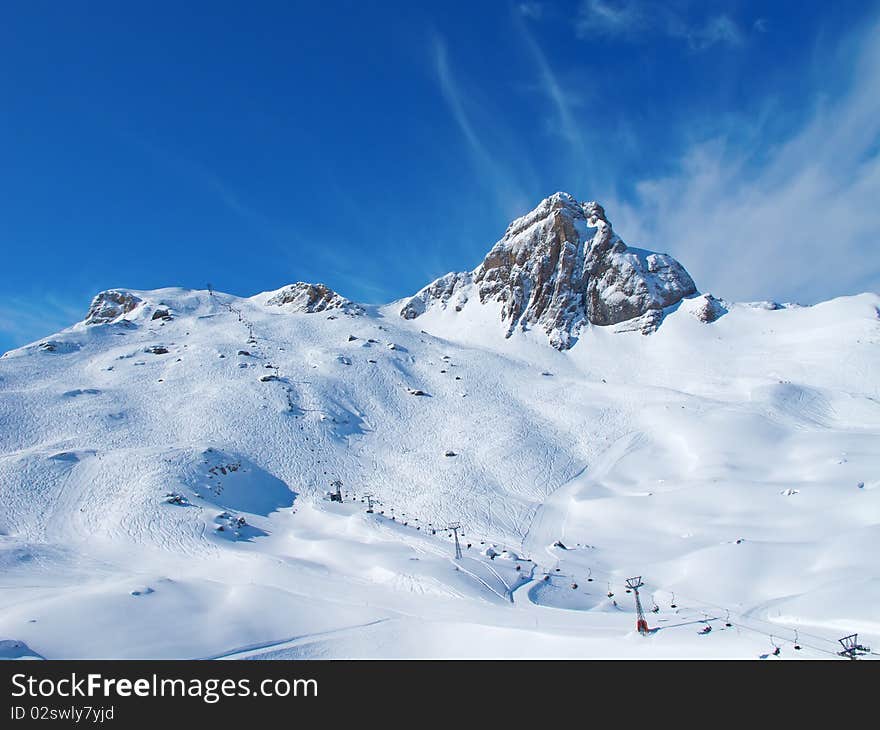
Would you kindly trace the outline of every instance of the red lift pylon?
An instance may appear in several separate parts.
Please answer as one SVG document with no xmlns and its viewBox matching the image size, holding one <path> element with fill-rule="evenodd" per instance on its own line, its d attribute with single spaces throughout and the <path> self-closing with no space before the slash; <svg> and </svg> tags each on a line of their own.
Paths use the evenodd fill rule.
<svg viewBox="0 0 880 730">
<path fill-rule="evenodd" d="M 644 585 L 640 576 L 625 580 L 627 587 L 631 589 L 634 595 L 637 614 L 637 629 L 640 634 L 644 635 L 648 635 L 650 631 L 641 603 L 638 589 Z"/>
</svg>

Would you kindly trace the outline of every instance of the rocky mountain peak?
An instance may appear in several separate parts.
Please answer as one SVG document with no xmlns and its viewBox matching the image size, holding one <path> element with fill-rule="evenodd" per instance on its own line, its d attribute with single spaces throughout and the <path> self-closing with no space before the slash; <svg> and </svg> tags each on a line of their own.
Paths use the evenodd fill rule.
<svg viewBox="0 0 880 730">
<path fill-rule="evenodd" d="M 638 329 L 646 333 L 654 331 L 662 319 L 663 309 L 696 292 L 694 282 L 681 265 L 670 256 L 628 247 L 614 232 L 603 207 L 596 201 L 581 203 L 568 193 L 560 192 L 545 199 L 531 212 L 513 221 L 479 266 L 471 272 L 451 273 L 432 283 L 404 304 L 400 315 L 411 320 L 434 306 L 445 308 L 451 303 L 459 311 L 475 298 L 482 304 L 492 301 L 501 303 L 501 318 L 509 336 L 518 328 L 539 327 L 545 331 L 554 347 L 565 350 L 573 345 L 584 323 L 606 326 L 641 318 Z"/>
<path fill-rule="evenodd" d="M 326 285 L 321 283 L 296 282 L 281 289 L 271 295 L 266 301 L 267 306 L 284 306 L 293 311 L 309 313 L 322 312 L 328 310 L 338 310 L 350 315 L 359 315 L 364 313 L 363 308 L 337 293 Z"/>
</svg>

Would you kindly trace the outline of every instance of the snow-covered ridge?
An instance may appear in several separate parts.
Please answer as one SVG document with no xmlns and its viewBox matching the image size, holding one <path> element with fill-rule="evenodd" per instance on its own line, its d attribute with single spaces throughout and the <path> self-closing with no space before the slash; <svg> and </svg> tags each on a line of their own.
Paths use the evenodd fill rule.
<svg viewBox="0 0 880 730">
<path fill-rule="evenodd" d="M 430 283 L 413 296 L 387 306 L 404 319 L 412 320 L 433 312 L 462 313 L 461 326 L 467 330 L 476 321 L 486 330 L 494 316 L 506 338 L 534 327 L 545 332 L 551 345 L 560 351 L 573 347 L 586 326 L 609 327 L 612 332 L 655 333 L 667 314 L 681 303 L 701 322 L 710 324 L 726 313 L 732 304 L 707 293 L 698 296 L 696 285 L 680 263 L 669 255 L 627 246 L 614 231 L 602 205 L 594 201 L 580 203 L 569 193 L 559 192 L 543 200 L 533 210 L 510 223 L 503 238 L 494 245 L 474 271 L 451 272 Z M 240 299 L 223 293 L 201 300 L 198 292 L 172 288 L 146 292 L 116 288 L 97 293 L 80 325 L 132 324 L 146 317 L 168 322 L 178 313 L 227 309 Z M 247 301 L 288 313 L 362 316 L 366 307 L 344 297 L 323 283 L 298 282 L 250 297 Z M 741 304 L 770 310 L 799 306 L 768 301 Z M 177 311 L 164 300 L 187 291 L 186 302 L 177 301 Z M 48 351 L 58 351 L 60 344 L 48 338 L 40 345 Z M 448 331 L 454 320 L 443 326 Z"/>
<path fill-rule="evenodd" d="M 585 326 L 613 326 L 613 332 L 654 333 L 673 306 L 697 293 L 696 285 L 681 265 L 669 255 L 627 246 L 615 233 L 602 205 L 594 201 L 581 203 L 568 193 L 559 192 L 541 201 L 535 209 L 511 222 L 502 239 L 495 244 L 477 268 L 468 272 L 451 272 L 424 287 L 416 295 L 395 304 L 399 316 L 411 321 L 433 310 L 459 312 L 492 303 L 506 338 L 536 326 L 547 334 L 551 346 L 561 350 L 572 348 Z M 323 283 L 296 282 L 276 290 L 255 295 L 249 300 L 287 312 L 363 315 L 365 308 L 339 294 Z M 174 314 L 156 294 L 111 288 L 96 295 L 82 324 L 91 325 L 132 322 L 144 315 L 167 321 Z M 708 293 L 688 308 L 704 323 L 712 323 L 727 311 L 727 304 Z M 783 306 L 772 301 L 751 305 L 772 308 Z M 216 305 L 229 296 L 220 294 L 212 301 Z M 487 316 L 478 316 L 485 327 Z"/>
<path fill-rule="evenodd" d="M 297 282 L 273 292 L 257 295 L 255 299 L 269 306 L 284 307 L 288 310 L 309 313 L 323 312 L 329 310 L 337 310 L 350 315 L 360 315 L 364 313 L 363 307 L 340 295 L 324 284 L 318 283 Z"/>
<path fill-rule="evenodd" d="M 645 281 L 630 294 L 617 278 L 597 295 L 609 307 L 663 298 L 684 280 L 659 254 L 618 246 L 600 206 L 559 198 L 515 223 L 487 268 L 441 278 L 411 305 L 415 317 L 399 316 L 404 303 L 362 308 L 323 285 L 298 283 L 250 297 L 177 288 L 148 291 L 113 289 L 98 295 L 81 323 L 0 357 L 0 658 L 165 657 L 718 656 L 775 658 L 769 636 L 782 646 L 782 658 L 835 656 L 838 636 L 856 631 L 867 645 L 880 642 L 878 552 L 880 544 L 880 295 L 862 294 L 804 307 L 772 302 L 734 303 L 704 292 L 610 325 L 571 327 L 579 341 L 567 350 L 547 346 L 553 307 L 573 326 L 587 310 L 561 308 L 567 261 L 609 263 L 625 282 Z M 639 638 L 622 579 L 642 574 L 654 635 Z M 559 243 L 549 298 L 533 297 L 535 249 Z M 509 277 L 528 283 L 514 333 L 506 338 L 515 298 L 479 295 L 483 286 L 510 293 Z M 455 559 L 446 525 L 461 523 L 463 557 Z M 344 502 L 329 501 L 325 492 L 342 479 Z M 574 230 L 579 246 L 564 244 Z"/>
<path fill-rule="evenodd" d="M 535 325 L 542 329 L 556 349 L 570 349 L 585 325 L 608 326 L 639 319 L 636 327 L 645 334 L 655 331 L 663 317 L 663 310 L 696 293 L 696 286 L 682 266 L 670 256 L 628 247 L 614 232 L 602 206 L 595 202 L 580 203 L 567 193 L 557 193 L 541 202 L 534 210 L 511 223 L 503 237 L 473 272 L 450 273 L 429 285 L 403 304 L 399 314 L 408 320 L 420 316 L 433 306 L 444 310 L 452 303 L 455 311 L 493 301 L 501 304 L 500 316 L 507 336 Z"/>
<path fill-rule="evenodd" d="M 580 203 L 567 193 L 557 193 L 542 201 L 534 210 L 510 223 L 504 237 L 492 247 L 481 264 L 472 272 L 448 273 L 398 305 L 403 319 L 415 319 L 433 308 L 461 312 L 466 306 L 479 307 L 491 302 L 500 305 L 500 318 L 506 337 L 534 326 L 544 330 L 555 349 L 571 348 L 585 325 L 607 326 L 626 324 L 615 331 L 639 331 L 646 335 L 657 330 L 666 309 L 697 292 L 693 281 L 679 263 L 667 255 L 629 247 L 615 234 L 602 206 L 595 202 Z M 290 312 L 316 313 L 333 311 L 353 316 L 364 315 L 364 308 L 321 283 L 296 282 L 274 291 L 258 294 L 250 299 L 260 304 Z M 152 317 L 174 316 L 161 299 L 122 289 L 111 289 L 96 295 L 83 322 L 90 325 L 132 321 L 148 311 Z M 714 305 L 700 317 L 706 322 L 713 321 L 722 313 Z"/>
</svg>

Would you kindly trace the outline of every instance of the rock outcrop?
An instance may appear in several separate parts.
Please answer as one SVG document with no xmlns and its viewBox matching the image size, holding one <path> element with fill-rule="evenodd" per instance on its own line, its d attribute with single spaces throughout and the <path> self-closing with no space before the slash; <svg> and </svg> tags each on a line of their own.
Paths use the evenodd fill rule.
<svg viewBox="0 0 880 730">
<path fill-rule="evenodd" d="M 114 289 L 101 292 L 93 299 L 84 322 L 88 325 L 105 324 L 116 321 L 132 311 L 142 303 L 142 299 L 127 291 Z"/>
<path fill-rule="evenodd" d="M 468 288 L 473 282 L 473 276 L 471 272 L 458 272 L 445 275 L 421 290 L 405 304 L 401 311 L 401 315 L 406 319 L 413 319 L 424 313 L 430 304 L 437 303 L 444 308 L 452 303 L 456 311 L 460 311 L 468 300 Z"/>
<path fill-rule="evenodd" d="M 662 310 L 695 293 L 695 283 L 681 265 L 670 256 L 629 247 L 615 234 L 602 206 L 595 202 L 580 203 L 567 193 L 558 193 L 541 202 L 537 208 L 510 224 L 503 238 L 494 245 L 481 264 L 472 272 L 450 273 L 426 287 L 404 303 L 400 313 L 406 319 L 417 318 L 433 306 L 461 310 L 474 297 L 481 303 L 495 301 L 501 303 L 501 317 L 509 336 L 518 328 L 539 327 L 545 331 L 554 347 L 565 350 L 571 347 L 585 323 L 604 326 L 639 320 L 634 328 L 646 333 L 653 332 L 662 320 Z"/>
<path fill-rule="evenodd" d="M 728 309 L 724 302 L 716 298 L 710 293 L 706 293 L 692 300 L 690 310 L 693 315 L 702 322 L 707 323 L 714 322 L 722 316 L 727 313 Z"/>
<path fill-rule="evenodd" d="M 363 308 L 342 296 L 323 284 L 314 284 L 303 282 L 298 282 L 283 288 L 270 297 L 265 303 L 270 306 L 286 306 L 293 311 L 309 313 L 321 312 L 329 310 L 339 310 L 346 314 L 353 315 L 360 315 L 364 313 Z"/>
</svg>

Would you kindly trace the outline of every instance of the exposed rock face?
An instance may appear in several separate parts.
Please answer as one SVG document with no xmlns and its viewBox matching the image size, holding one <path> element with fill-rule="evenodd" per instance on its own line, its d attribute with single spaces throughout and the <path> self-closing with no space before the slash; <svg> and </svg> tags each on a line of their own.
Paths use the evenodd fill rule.
<svg viewBox="0 0 880 730">
<path fill-rule="evenodd" d="M 692 304 L 691 313 L 704 323 L 710 323 L 715 321 L 720 317 L 725 314 L 728 310 L 724 303 L 708 292 L 695 299 Z"/>
<path fill-rule="evenodd" d="M 38 347 L 41 351 L 48 352 L 60 352 L 64 353 L 77 351 L 81 347 L 76 343 L 62 341 L 48 340 L 39 344 Z"/>
<path fill-rule="evenodd" d="M 320 312 L 328 310 L 340 310 L 347 314 L 354 315 L 364 314 L 363 308 L 338 294 L 324 284 L 314 284 L 302 282 L 298 282 L 284 288 L 267 300 L 266 304 L 272 306 L 281 306 L 290 305 L 291 310 L 309 313 Z"/>
<path fill-rule="evenodd" d="M 618 333 L 638 331 L 645 335 L 653 333 L 658 329 L 664 318 L 664 314 L 663 310 L 657 309 L 653 309 L 646 312 L 642 315 L 619 323 L 615 326 L 613 331 Z"/>
<path fill-rule="evenodd" d="M 496 301 L 501 303 L 501 315 L 509 337 L 518 327 L 538 326 L 546 332 L 552 344 L 560 350 L 571 347 L 584 323 L 607 326 L 642 318 L 635 328 L 647 333 L 653 331 L 662 319 L 662 309 L 696 292 L 694 282 L 681 265 L 670 256 L 628 247 L 614 232 L 602 206 L 595 202 L 580 203 L 567 193 L 558 193 L 541 202 L 533 211 L 510 224 L 504 237 L 494 245 L 481 265 L 472 272 L 448 274 L 425 288 L 405 303 L 400 313 L 406 319 L 418 317 L 432 306 L 448 307 L 451 303 L 459 311 L 474 294 L 481 302 Z"/>
<path fill-rule="evenodd" d="M 444 308 L 449 305 L 451 301 L 456 311 L 460 311 L 468 299 L 467 294 L 468 286 L 474 282 L 471 272 L 460 272 L 447 274 L 421 290 L 405 304 L 401 311 L 401 315 L 406 319 L 413 319 L 424 313 L 430 304 L 437 303 Z"/>
<path fill-rule="evenodd" d="M 107 290 L 98 294 L 93 300 L 84 321 L 86 325 L 104 324 L 116 321 L 132 311 L 142 303 L 141 299 L 130 292 L 122 290 Z"/>
</svg>

